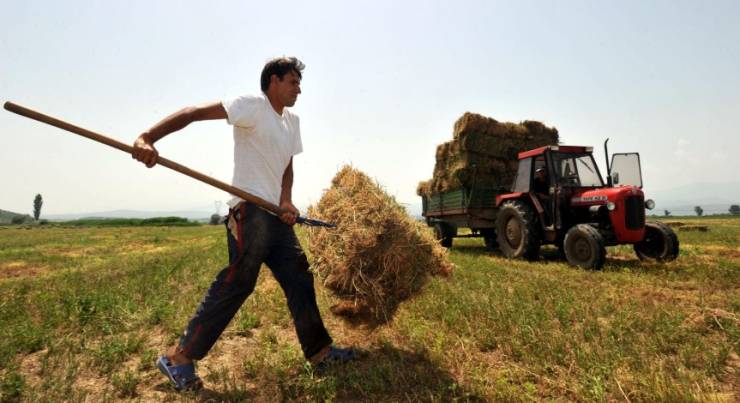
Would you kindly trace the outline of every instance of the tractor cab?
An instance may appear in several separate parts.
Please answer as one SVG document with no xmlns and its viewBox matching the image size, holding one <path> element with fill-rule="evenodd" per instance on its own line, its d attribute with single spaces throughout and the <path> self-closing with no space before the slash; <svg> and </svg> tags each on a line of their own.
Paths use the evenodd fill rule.
<svg viewBox="0 0 740 403">
<path fill-rule="evenodd" d="M 635 153 L 614 154 L 610 164 L 607 158 L 607 173 L 605 182 L 594 159 L 592 147 L 576 146 L 546 146 L 519 153 L 519 165 L 511 193 L 497 196 L 496 205 L 501 208 L 497 218 L 496 232 L 498 244 L 506 256 L 535 257 L 541 244 L 556 244 L 572 264 L 584 267 L 600 267 L 604 260 L 604 245 L 637 244 L 646 239 L 645 209 L 655 207 L 652 200 L 645 201 L 642 189 L 642 178 L 639 155 Z M 671 256 L 672 250 L 665 253 L 653 252 L 661 256 Z M 676 238 L 675 255 L 678 242 Z"/>
<path fill-rule="evenodd" d="M 608 165 L 609 173 L 605 184 L 592 154 L 592 147 L 572 146 L 545 146 L 519 154 L 519 168 L 512 191 L 517 192 L 549 193 L 553 188 L 561 187 L 566 188 L 596 188 L 626 186 L 631 186 L 642 188 L 642 178 L 639 153 L 621 153 L 612 155 L 612 163 Z"/>
<path fill-rule="evenodd" d="M 542 241 L 552 243 L 558 242 L 558 230 L 584 219 L 583 214 L 590 214 L 579 207 L 585 203 L 598 205 L 605 204 L 606 198 L 603 190 L 606 186 L 592 154 L 592 147 L 572 146 L 547 146 L 520 153 L 518 171 L 510 194 L 498 196 L 497 205 L 509 200 L 525 198 L 532 206 L 536 212 L 543 230 L 543 237 Z"/>
</svg>

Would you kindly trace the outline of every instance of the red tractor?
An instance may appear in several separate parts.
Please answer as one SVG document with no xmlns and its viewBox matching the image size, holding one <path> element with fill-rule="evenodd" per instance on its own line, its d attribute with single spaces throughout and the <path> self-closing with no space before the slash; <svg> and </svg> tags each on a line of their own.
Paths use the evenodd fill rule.
<svg viewBox="0 0 740 403">
<path fill-rule="evenodd" d="M 541 244 L 555 244 L 570 264 L 584 268 L 599 269 L 605 263 L 605 246 L 631 244 L 639 258 L 660 261 L 675 260 L 679 252 L 679 241 L 673 230 L 662 222 L 645 222 L 645 209 L 654 209 L 654 201 L 644 199 L 639 153 L 615 153 L 609 165 L 607 146 L 608 138 L 604 145 L 607 158 L 607 176 L 604 182 L 592 154 L 592 147 L 572 146 L 547 146 L 520 153 L 517 176 L 511 193 L 496 195 L 495 239 L 503 254 L 508 257 L 538 258 Z"/>
</svg>

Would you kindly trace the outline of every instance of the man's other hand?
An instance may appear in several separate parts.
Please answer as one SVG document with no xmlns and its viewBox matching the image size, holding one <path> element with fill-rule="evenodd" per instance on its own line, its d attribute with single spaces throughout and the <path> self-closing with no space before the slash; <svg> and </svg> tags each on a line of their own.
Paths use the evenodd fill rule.
<svg viewBox="0 0 740 403">
<path fill-rule="evenodd" d="M 143 163 L 150 168 L 156 165 L 158 157 L 158 152 L 151 142 L 147 139 L 145 134 L 141 134 L 135 141 L 133 146 L 132 157 L 133 158 Z"/>
<path fill-rule="evenodd" d="M 292 202 L 283 202 L 280 204 L 280 208 L 282 211 L 280 218 L 283 222 L 289 225 L 294 225 L 299 214 L 299 210 L 294 206 Z"/>
</svg>

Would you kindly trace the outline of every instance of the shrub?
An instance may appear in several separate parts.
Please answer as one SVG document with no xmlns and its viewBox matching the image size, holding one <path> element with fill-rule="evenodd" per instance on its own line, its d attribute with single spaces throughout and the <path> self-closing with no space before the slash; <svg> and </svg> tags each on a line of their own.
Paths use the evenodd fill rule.
<svg viewBox="0 0 740 403">
<path fill-rule="evenodd" d="M 212 215 L 211 215 L 209 223 L 211 225 L 217 225 L 221 223 L 222 223 L 222 216 L 218 214 L 214 214 Z"/>
</svg>

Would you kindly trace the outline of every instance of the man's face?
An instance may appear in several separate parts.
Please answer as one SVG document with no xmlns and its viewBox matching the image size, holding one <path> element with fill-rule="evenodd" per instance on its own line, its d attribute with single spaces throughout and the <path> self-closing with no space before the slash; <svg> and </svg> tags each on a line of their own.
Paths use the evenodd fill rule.
<svg viewBox="0 0 740 403">
<path fill-rule="evenodd" d="M 288 72 L 283 76 L 282 80 L 277 77 L 277 75 L 273 75 L 272 78 L 271 85 L 275 86 L 275 92 L 280 102 L 287 107 L 291 107 L 295 104 L 297 97 L 301 92 L 300 85 L 300 79 L 292 72 Z"/>
</svg>

